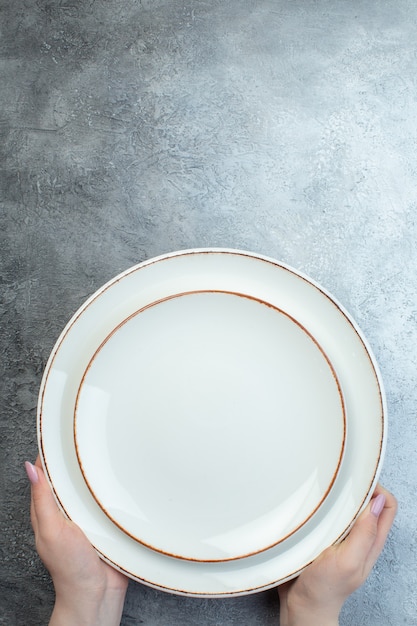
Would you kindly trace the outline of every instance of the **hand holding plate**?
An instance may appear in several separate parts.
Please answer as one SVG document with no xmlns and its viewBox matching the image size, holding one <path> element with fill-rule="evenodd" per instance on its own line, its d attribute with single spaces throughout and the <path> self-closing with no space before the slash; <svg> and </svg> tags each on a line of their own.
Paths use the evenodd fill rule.
<svg viewBox="0 0 417 626">
<path fill-rule="evenodd" d="M 343 605 L 348 596 L 364 583 L 382 550 L 395 516 L 397 507 L 396 498 L 378 484 L 372 499 L 353 527 L 350 533 L 344 541 L 327 549 L 309 566 L 301 574 L 296 580 L 285 584 L 278 588 L 281 606 L 281 626 L 334 626 L 338 624 L 338 616 Z"/>
<path fill-rule="evenodd" d="M 52 576 L 56 594 L 56 601 L 49 626 L 64 623 L 68 626 L 73 624 L 109 626 L 119 625 L 128 581 L 126 577 L 102 561 L 82 531 L 64 516 L 58 508 L 44 474 L 38 457 L 36 464 L 26 463 L 26 470 L 32 487 L 31 508 L 31 518 L 35 536 L 37 552 Z"/>
</svg>

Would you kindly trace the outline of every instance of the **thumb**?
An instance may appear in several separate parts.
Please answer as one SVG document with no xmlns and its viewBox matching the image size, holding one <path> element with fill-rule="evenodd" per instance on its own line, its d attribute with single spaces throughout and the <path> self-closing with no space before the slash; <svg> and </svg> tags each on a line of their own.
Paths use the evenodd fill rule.
<svg viewBox="0 0 417 626">
<path fill-rule="evenodd" d="M 354 525 L 344 543 L 346 548 L 352 555 L 356 555 L 358 559 L 366 563 L 368 555 L 371 554 L 378 535 L 378 520 L 384 508 L 386 500 L 386 496 L 381 493 L 371 500 L 371 502 L 366 508 Z"/>
<path fill-rule="evenodd" d="M 31 484 L 31 519 L 33 528 L 36 536 L 39 527 L 48 528 L 52 525 L 60 522 L 62 517 L 58 508 L 51 490 L 43 471 L 38 457 L 35 465 L 27 461 L 25 463 L 25 467 L 27 475 Z"/>
</svg>

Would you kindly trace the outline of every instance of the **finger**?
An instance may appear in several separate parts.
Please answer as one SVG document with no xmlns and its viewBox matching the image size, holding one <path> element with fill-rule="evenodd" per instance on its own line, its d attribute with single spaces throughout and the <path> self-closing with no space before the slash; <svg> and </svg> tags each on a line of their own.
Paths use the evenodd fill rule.
<svg viewBox="0 0 417 626">
<path fill-rule="evenodd" d="M 367 561 L 368 556 L 371 552 L 377 540 L 378 528 L 378 520 L 381 513 L 380 509 L 385 505 L 385 494 L 379 494 L 373 498 L 359 517 L 353 526 L 349 534 L 342 545 L 344 551 L 351 556 L 353 562 L 363 562 Z"/>
<path fill-rule="evenodd" d="M 30 515 L 32 527 L 36 536 L 38 529 L 38 522 L 35 508 L 33 498 L 33 490 L 32 485 L 39 480 L 38 474 L 36 469 L 28 460 L 25 464 L 25 469 L 29 480 L 31 484 L 31 494 L 30 511 Z"/>
<path fill-rule="evenodd" d="M 349 535 L 345 541 L 344 549 L 350 556 L 352 565 L 356 560 L 363 563 L 363 571 L 365 575 L 368 575 L 382 550 L 395 516 L 396 510 L 396 501 L 394 497 L 379 484 L 370 502 L 354 525 Z"/>
<path fill-rule="evenodd" d="M 54 524 L 61 521 L 61 514 L 58 508 L 49 485 L 44 474 L 38 456 L 35 465 L 28 462 L 25 463 L 26 472 L 31 483 L 31 518 L 33 527 L 36 534 L 40 527 L 49 528 Z"/>
<path fill-rule="evenodd" d="M 378 496 L 382 494 L 385 496 L 385 502 L 384 507 L 379 516 L 378 522 L 377 535 L 375 542 L 371 550 L 370 555 L 374 562 L 375 562 L 382 550 L 394 521 L 397 511 L 398 506 L 396 498 L 388 491 L 378 484 L 374 495 Z"/>
<path fill-rule="evenodd" d="M 36 535 L 38 531 L 39 526 L 34 505 L 32 493 L 31 494 L 30 515 L 32 527 L 35 534 Z"/>
</svg>

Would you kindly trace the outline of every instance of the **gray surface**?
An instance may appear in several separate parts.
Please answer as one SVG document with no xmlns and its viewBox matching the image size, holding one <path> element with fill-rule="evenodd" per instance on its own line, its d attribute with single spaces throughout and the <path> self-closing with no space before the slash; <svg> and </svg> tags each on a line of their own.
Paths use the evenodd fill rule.
<svg viewBox="0 0 417 626">
<path fill-rule="evenodd" d="M 304 271 L 327 287 L 355 317 L 372 345 L 384 376 L 390 416 L 390 435 L 382 480 L 398 497 L 401 509 L 383 554 L 369 580 L 344 606 L 342 626 L 416 625 L 416 408 L 417 134 L 417 4 L 412 0 L 380 1 L 304 0 L 286 1 L 120 0 L 94 1 L 2 0 L 0 7 L 1 301 L 1 526 L 0 625 L 46 624 L 53 600 L 52 586 L 35 552 L 29 521 L 29 492 L 22 461 L 36 457 L 35 410 L 40 379 L 48 354 L 65 322 L 91 292 L 120 271 L 144 259 L 169 250 L 206 245 L 242 248 L 268 254 Z M 277 625 L 278 604 L 275 591 L 235 600 L 183 599 L 131 584 L 122 623 L 126 626 Z"/>
</svg>

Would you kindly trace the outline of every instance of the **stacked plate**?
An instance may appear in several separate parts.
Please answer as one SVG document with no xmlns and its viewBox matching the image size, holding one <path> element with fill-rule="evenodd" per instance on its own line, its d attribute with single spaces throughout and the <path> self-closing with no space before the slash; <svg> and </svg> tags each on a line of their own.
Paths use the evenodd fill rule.
<svg viewBox="0 0 417 626">
<path fill-rule="evenodd" d="M 135 266 L 107 283 L 78 310 L 58 339 L 44 373 L 38 405 L 38 439 L 43 466 L 61 509 L 81 527 L 103 560 L 136 580 L 173 593 L 200 596 L 231 596 L 265 590 L 297 575 L 325 548 L 343 538 L 371 496 L 380 471 L 386 440 L 386 413 L 381 381 L 373 355 L 355 322 L 328 293 L 306 276 L 269 258 L 237 250 L 199 249 L 171 253 Z"/>
</svg>

